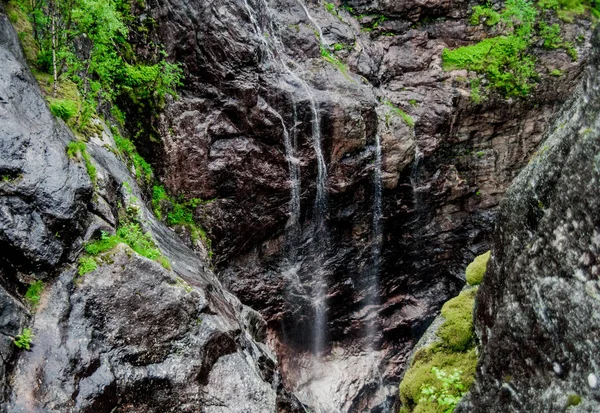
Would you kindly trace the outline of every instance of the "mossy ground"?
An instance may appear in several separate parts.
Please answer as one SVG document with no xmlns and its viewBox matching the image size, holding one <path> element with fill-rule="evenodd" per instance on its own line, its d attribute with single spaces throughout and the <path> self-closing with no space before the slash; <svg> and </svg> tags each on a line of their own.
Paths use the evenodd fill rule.
<svg viewBox="0 0 600 413">
<path fill-rule="evenodd" d="M 466 279 L 468 284 L 473 286 L 475 285 L 479 285 L 482 281 L 487 268 L 487 264 L 491 255 L 491 250 L 485 253 L 476 257 L 472 263 L 467 266 L 466 273 Z"/>
<path fill-rule="evenodd" d="M 458 296 L 448 301 L 442 308 L 442 314 L 446 320 L 437 333 L 439 341 L 418 351 L 415 356 L 400 385 L 400 396 L 403 406 L 401 412 L 408 413 L 444 413 L 448 408 L 423 398 L 422 390 L 427 386 L 438 386 L 439 382 L 432 370 L 435 367 L 448 373 L 452 373 L 457 370 L 461 372 L 461 381 L 466 390 L 473 384 L 477 359 L 473 330 L 473 310 L 477 288 L 472 288 L 464 291 Z"/>
</svg>

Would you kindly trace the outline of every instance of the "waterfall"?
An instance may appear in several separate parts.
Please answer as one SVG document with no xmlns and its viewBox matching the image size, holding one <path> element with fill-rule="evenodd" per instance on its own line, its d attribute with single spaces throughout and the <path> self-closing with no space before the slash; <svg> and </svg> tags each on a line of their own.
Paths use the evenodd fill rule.
<svg viewBox="0 0 600 413">
<path fill-rule="evenodd" d="M 382 157 L 382 152 L 380 136 L 376 134 L 375 159 L 373 178 L 373 204 L 372 231 L 371 258 L 372 262 L 369 272 L 369 283 L 367 295 L 367 306 L 372 308 L 374 312 L 380 303 L 379 291 L 380 285 L 380 280 L 379 276 L 381 264 L 381 251 L 383 239 L 383 230 L 382 226 L 383 208 Z M 377 318 L 373 316 L 367 326 L 366 333 L 369 346 L 373 351 L 377 332 L 375 324 Z"/>
<path fill-rule="evenodd" d="M 327 186 L 327 167 L 321 144 L 322 139 L 318 104 L 317 99 L 312 90 L 301 76 L 290 68 L 292 61 L 283 53 L 276 52 L 285 48 L 269 14 L 270 9 L 266 0 L 260 0 L 268 18 L 268 27 L 263 29 L 259 23 L 248 0 L 244 0 L 244 5 L 248 13 L 255 33 L 263 44 L 268 61 L 276 66 L 277 73 L 289 76 L 284 79 L 289 86 L 303 91 L 310 104 L 312 145 L 317 165 L 316 190 L 310 229 L 311 233 L 310 248 L 313 256 L 308 269 L 312 276 L 311 285 L 311 300 L 314 312 L 313 349 L 314 354 L 321 354 L 325 346 L 327 325 L 327 304 L 326 300 L 327 286 L 323 269 L 324 259 L 328 246 L 328 232 L 326 224 L 328 197 Z M 300 283 L 298 272 L 302 264 L 298 259 L 297 251 L 299 240 L 302 234 L 300 227 L 300 163 L 298 158 L 296 129 L 297 119 L 296 100 L 291 92 L 293 108 L 293 137 L 291 137 L 283 117 L 277 113 L 284 131 L 284 142 L 291 186 L 291 197 L 289 205 L 290 214 L 286 227 L 287 261 L 283 276 Z M 303 3 L 299 1 L 309 20 L 319 34 L 319 40 L 322 44 L 322 32 Z"/>
</svg>

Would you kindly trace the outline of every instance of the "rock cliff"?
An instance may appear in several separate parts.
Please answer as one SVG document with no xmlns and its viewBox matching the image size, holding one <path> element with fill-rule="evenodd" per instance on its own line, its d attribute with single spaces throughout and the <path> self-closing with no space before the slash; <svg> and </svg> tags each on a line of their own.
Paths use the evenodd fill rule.
<svg viewBox="0 0 600 413">
<path fill-rule="evenodd" d="M 499 211 L 491 258 L 485 278 L 477 298 L 475 325 L 481 344 L 476 383 L 469 400 L 464 402 L 461 412 L 497 412 L 509 410 L 526 412 L 567 411 L 593 412 L 600 409 L 597 362 L 599 325 L 598 262 L 600 224 L 598 220 L 600 164 L 600 126 L 598 114 L 600 109 L 599 54 L 600 38 L 596 35 L 593 55 L 582 85 L 554 123 L 551 132 L 529 164 L 517 178 L 507 193 Z"/>
<path fill-rule="evenodd" d="M 168 97 L 160 114 L 127 113 L 129 121 L 152 129 L 160 139 L 139 135 L 136 145 L 172 195 L 203 199 L 194 213 L 212 240 L 213 260 L 209 263 L 155 217 L 148 207 L 148 188 L 140 188 L 116 148 L 110 129 L 100 122 L 97 134 L 72 157 L 66 151 L 73 136 L 66 126 L 52 117 L 23 58 L 17 37 L 4 15 L 0 13 L 0 261 L 1 407 L 8 411 L 200 411 L 298 411 L 305 407 L 322 412 L 392 411 L 397 406 L 397 386 L 411 350 L 443 305 L 464 286 L 464 266 L 488 247 L 498 204 L 509 184 L 533 156 L 549 124 L 579 82 L 591 47 L 589 21 L 578 18 L 559 25 L 570 48 L 533 46 L 538 63 L 538 82 L 527 98 L 507 97 L 491 88 L 485 100 L 473 99 L 475 72 L 443 69 L 442 50 L 474 43 L 498 33 L 496 28 L 469 24 L 473 3 L 436 0 L 426 2 L 262 0 L 152 0 L 131 3 L 132 20 L 147 30 L 143 38 L 130 38 L 137 56 L 151 55 L 151 45 L 162 44 L 170 60 L 180 63 L 186 77 L 177 98 Z M 163 266 L 122 245 L 93 259 L 95 267 L 82 276 L 75 267 L 89 241 L 108 239 L 127 221 L 144 233 L 144 240 L 158 249 Z M 28 283 L 42 279 L 47 286 L 35 310 L 22 299 Z M 29 327 L 35 335 L 31 352 L 17 351 L 12 339 Z M 483 286 L 479 324 L 494 323 L 485 309 L 495 300 Z M 533 213 L 513 218 L 542 221 L 544 198 Z M 472 406 L 486 406 L 485 395 L 473 391 Z M 84 166 L 88 161 L 98 171 L 91 183 Z M 563 374 L 568 356 L 556 362 Z"/>
<path fill-rule="evenodd" d="M 442 49 L 473 43 L 489 35 L 482 26 L 471 26 L 468 21 L 472 4 L 465 2 L 377 2 L 355 1 L 326 3 L 294 0 L 196 1 L 157 0 L 142 10 L 157 22 L 155 34 L 172 58 L 183 63 L 186 75 L 181 100 L 168 104 L 159 124 L 162 142 L 148 151 L 160 168 L 165 183 L 172 191 L 211 200 L 196 212 L 213 239 L 217 275 L 234 294 L 266 317 L 271 343 L 281 358 L 285 385 L 297 390 L 306 404 L 327 411 L 353 411 L 393 403 L 409 351 L 445 301 L 457 293 L 465 281 L 461 271 L 473 257 L 487 249 L 496 207 L 506 188 L 535 151 L 550 121 L 578 82 L 589 48 L 589 22 L 561 23 L 568 38 L 578 38 L 579 61 L 573 62 L 564 50 L 537 50 L 539 60 L 548 72 L 556 68 L 563 74 L 559 79 L 543 72 L 539 85 L 528 99 L 506 99 L 496 93 L 479 105 L 471 102 L 467 71 L 443 71 L 441 57 Z M 382 180 L 382 211 L 377 212 L 376 179 Z M 381 171 L 377 171 L 378 145 L 381 149 Z M 376 224 L 384 229 L 381 236 L 374 236 Z M 322 350 L 326 357 L 312 357 Z"/>
<path fill-rule="evenodd" d="M 2 250 L 0 261 L 0 355 L 0 410 L 11 412 L 167 412 L 298 411 L 299 403 L 282 388 L 275 357 L 264 343 L 266 336 L 265 323 L 261 316 L 224 290 L 212 272 L 174 233 L 159 223 L 141 201 L 141 191 L 118 155 L 108 129 L 89 141 L 86 149 L 96 170 L 93 186 L 81 160 L 67 154 L 67 144 L 75 138 L 65 124 L 52 116 L 37 84 L 23 58 L 17 35 L 5 15 L 0 13 L 0 174 L 0 243 Z M 104 231 L 109 235 L 122 223 L 124 205 L 129 212 L 134 211 L 139 223 L 169 262 L 168 269 L 121 244 L 101 257 L 96 269 L 84 275 L 77 268 L 76 260 L 84 243 Z M 46 287 L 35 306 L 23 301 L 25 286 L 35 280 L 45 281 Z M 28 327 L 33 335 L 30 352 L 19 350 L 12 341 Z"/>
</svg>

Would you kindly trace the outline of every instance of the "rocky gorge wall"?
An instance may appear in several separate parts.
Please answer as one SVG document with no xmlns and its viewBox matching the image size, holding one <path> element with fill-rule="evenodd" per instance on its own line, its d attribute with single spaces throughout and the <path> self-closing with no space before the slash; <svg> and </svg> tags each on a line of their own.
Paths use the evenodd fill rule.
<svg viewBox="0 0 600 413">
<path fill-rule="evenodd" d="M 579 80 L 589 49 L 589 22 L 560 23 L 567 38 L 578 39 L 579 60 L 574 63 L 564 50 L 536 50 L 544 71 L 531 97 L 506 99 L 495 93 L 479 105 L 471 101 L 467 71 L 444 71 L 441 59 L 442 49 L 473 43 L 489 35 L 483 26 L 470 26 L 471 2 L 377 2 L 355 1 L 330 3 L 291 0 L 203 1 L 180 2 L 157 0 L 144 9 L 157 23 L 156 35 L 174 60 L 182 62 L 187 77 L 179 100 L 168 104 L 160 122 L 162 145 L 152 147 L 164 181 L 171 191 L 210 200 L 196 214 L 212 237 L 217 275 L 237 297 L 263 314 L 268 324 L 270 342 L 280 357 L 285 382 L 308 405 L 324 411 L 358 411 L 395 402 L 397 385 L 410 350 L 445 301 L 456 294 L 464 283 L 462 269 L 477 254 L 486 251 L 497 205 L 508 185 L 534 153 L 548 125 Z M 382 213 L 375 219 L 376 211 L 377 141 L 381 148 Z M 316 208 L 324 182 L 327 191 L 326 208 Z M 379 242 L 374 235 L 375 222 L 384 229 Z M 559 79 L 547 74 L 556 68 L 564 74 Z M 378 283 L 373 282 L 373 267 L 378 267 Z M 324 346 L 314 346 L 317 335 Z M 411 116 L 404 119 L 397 108 Z"/>
<path fill-rule="evenodd" d="M 41 91 L 22 54 L 17 34 L 0 8 L 0 226 L 0 412 L 190 412 L 273 411 L 300 411 L 299 402 L 283 389 L 275 357 L 265 344 L 266 326 L 261 316 L 224 290 L 214 274 L 178 236 L 159 222 L 141 200 L 141 191 L 118 151 L 108 129 L 95 135 L 82 149 L 88 156 L 67 154 L 75 138 L 67 126 L 50 113 Z M 163 256 L 162 264 L 140 255 L 123 243 L 98 257 L 94 267 L 84 272 L 78 259 L 86 242 L 105 239 L 133 218 L 140 234 Z M 40 280 L 46 287 L 35 305 L 24 298 L 26 286 Z M 16 347 L 14 340 L 28 330 L 32 333 L 24 351 Z M 85 164 L 94 165 L 94 174 L 87 174 Z"/>
<path fill-rule="evenodd" d="M 396 408 L 398 382 L 413 347 L 445 301 L 462 289 L 464 265 L 487 248 L 499 200 L 517 173 L 531 158 L 550 123 L 579 81 L 591 46 L 588 20 L 560 23 L 566 39 L 574 41 L 580 57 L 575 61 L 562 49 L 536 49 L 541 71 L 538 85 L 526 100 L 492 93 L 479 104 L 472 101 L 467 71 L 444 71 L 441 55 L 444 48 L 470 44 L 490 35 L 484 25 L 469 25 L 472 3 L 364 2 L 325 3 L 295 0 L 237 0 L 203 1 L 155 0 L 133 4 L 135 18 L 153 27 L 151 36 L 186 73 L 177 99 L 169 99 L 154 126 L 161 140 L 138 138 L 137 148 L 153 165 L 172 194 L 205 199 L 194 213 L 212 238 L 213 262 L 199 256 L 153 216 L 144 193 L 119 154 L 107 127 L 86 144 L 99 176 L 95 185 L 86 176 L 82 154 L 70 160 L 65 149 L 73 137 L 64 124 L 53 119 L 23 59 L 15 33 L 0 13 L 2 66 L 0 81 L 1 158 L 0 281 L 2 288 L 2 408 L 9 411 L 198 411 L 301 411 L 300 401 L 312 411 L 389 411 Z M 132 214 L 173 269 L 139 256 L 123 245 L 104 255 L 98 268 L 79 278 L 75 266 L 85 244 L 103 231 L 113 234 Z M 22 299 L 26 285 L 41 278 L 48 286 L 35 313 Z M 29 324 L 36 336 L 31 352 L 16 352 L 12 339 Z M 149 44 L 138 41 L 136 54 L 143 56 Z"/>
<path fill-rule="evenodd" d="M 581 86 L 556 120 L 537 154 L 517 178 L 507 193 L 498 214 L 498 224 L 494 235 L 492 256 L 476 302 L 475 326 L 480 342 L 480 353 L 475 386 L 459 410 L 463 412 L 498 412 L 507 410 L 528 412 L 559 411 L 593 412 L 600 409 L 598 390 L 598 306 L 598 257 L 600 226 L 597 213 L 600 176 L 600 85 L 598 81 L 600 62 L 600 36 L 596 33 L 590 65 Z"/>
</svg>

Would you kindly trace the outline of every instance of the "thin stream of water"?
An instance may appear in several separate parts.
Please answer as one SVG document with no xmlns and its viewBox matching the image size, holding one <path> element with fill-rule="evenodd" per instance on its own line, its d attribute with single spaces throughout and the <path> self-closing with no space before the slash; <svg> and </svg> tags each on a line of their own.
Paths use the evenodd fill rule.
<svg viewBox="0 0 600 413">
<path fill-rule="evenodd" d="M 327 310 L 326 292 L 327 288 L 323 270 L 323 258 L 328 242 L 326 220 L 328 199 L 327 192 L 327 167 L 322 149 L 320 119 L 316 96 L 302 77 L 290 69 L 289 58 L 283 53 L 275 53 L 279 50 L 284 50 L 284 46 L 269 14 L 270 9 L 266 0 L 260 0 L 269 19 L 269 26 L 266 31 L 267 37 L 260 25 L 248 0 L 243 0 L 255 32 L 264 46 L 267 58 L 278 67 L 279 73 L 289 75 L 289 79 L 284 79 L 291 85 L 304 91 L 309 101 L 312 119 L 311 124 L 312 143 L 317 164 L 316 194 L 313 207 L 312 226 L 312 251 L 315 258 L 311 264 L 314 269 L 312 279 L 312 300 L 315 316 L 313 339 L 313 351 L 317 354 L 322 354 L 326 340 Z M 289 170 L 291 185 L 290 216 L 288 220 L 286 235 L 289 241 L 288 268 L 285 273 L 298 279 L 299 266 L 297 262 L 297 241 L 300 237 L 300 177 L 299 162 L 297 158 L 297 138 L 295 134 L 292 140 L 282 116 L 277 114 L 284 128 L 284 141 Z M 310 15 L 304 4 L 299 1 L 308 18 L 318 31 L 322 43 L 322 33 L 321 29 Z M 296 103 L 292 96 L 294 111 L 294 133 L 297 120 Z"/>
</svg>

